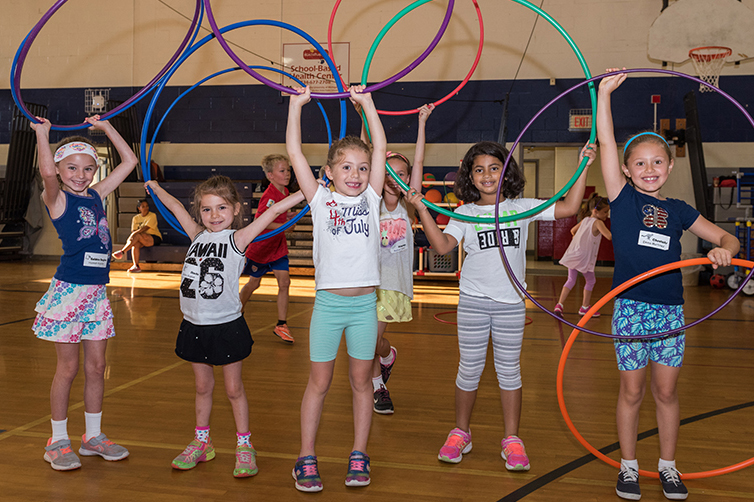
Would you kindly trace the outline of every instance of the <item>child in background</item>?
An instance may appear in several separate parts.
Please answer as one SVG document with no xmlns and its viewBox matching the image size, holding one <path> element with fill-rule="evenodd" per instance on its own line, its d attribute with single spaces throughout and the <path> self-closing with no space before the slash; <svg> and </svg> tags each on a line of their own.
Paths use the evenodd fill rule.
<svg viewBox="0 0 754 502">
<path fill-rule="evenodd" d="M 277 304 L 278 320 L 273 333 L 287 343 L 294 343 L 294 339 L 291 334 L 286 321 L 288 307 L 290 282 L 288 252 L 287 243 L 285 233 L 281 233 L 273 237 L 257 242 L 251 243 L 246 249 L 245 253 L 247 261 L 243 273 L 250 276 L 249 281 L 245 284 L 240 293 L 240 300 L 243 308 L 252 294 L 260 285 L 262 276 L 271 271 L 277 280 L 278 287 Z M 288 185 L 291 179 L 291 170 L 288 158 L 277 153 L 263 157 L 261 164 L 270 183 L 260 199 L 255 218 L 259 217 L 271 207 L 289 195 Z M 281 213 L 262 233 L 262 235 L 285 224 L 289 218 L 289 213 Z"/>
<path fill-rule="evenodd" d="M 384 185 L 380 210 L 380 285 L 377 292 L 378 335 L 372 377 L 374 396 L 373 409 L 377 414 L 394 414 L 394 407 L 386 384 L 390 376 L 398 352 L 384 336 L 388 323 L 408 322 L 412 320 L 411 300 L 413 296 L 413 265 L 414 249 L 412 223 L 400 186 L 388 175 Z M 420 191 L 423 174 L 424 151 L 426 135 L 426 122 L 435 105 L 429 104 L 421 107 L 419 112 L 418 128 L 413 167 L 405 156 L 399 153 L 388 152 L 387 161 L 399 177 L 413 189 Z"/>
<path fill-rule="evenodd" d="M 644 132 L 631 137 L 625 144 L 621 164 L 614 135 L 611 106 L 611 95 L 626 78 L 627 74 L 618 74 L 601 79 L 598 95 L 597 129 L 601 150 L 601 167 L 611 208 L 615 256 L 613 288 L 638 275 L 659 266 L 678 261 L 681 253 L 680 235 L 686 230 L 716 245 L 708 254 L 714 268 L 730 265 L 732 258 L 739 250 L 738 240 L 700 215 L 698 211 L 681 200 L 666 198 L 660 192 L 673 168 L 672 154 L 666 140 L 654 132 Z M 684 332 L 658 338 L 632 339 L 632 336 L 666 332 L 684 326 L 682 273 L 676 270 L 649 279 L 622 292 L 615 301 L 612 325 L 613 334 L 626 336 L 614 340 L 620 375 L 620 388 L 616 412 L 618 434 L 621 450 L 621 466 L 615 492 L 624 499 L 639 500 L 641 496 L 636 455 L 639 412 L 646 388 L 647 364 L 651 366 L 651 388 L 655 400 L 660 446 L 660 458 L 658 466 L 663 492 L 668 499 L 683 500 L 689 495 L 675 464 L 675 453 L 680 423 L 680 415 L 677 384 L 685 348 Z"/>
<path fill-rule="evenodd" d="M 244 228 L 239 228 L 242 220 L 240 197 L 232 181 L 224 176 L 214 176 L 196 187 L 193 206 L 194 218 L 187 212 L 182 203 L 170 195 L 153 180 L 144 185 L 173 213 L 191 241 L 183 266 L 180 290 L 180 306 L 184 317 L 177 338 L 175 352 L 179 357 L 192 363 L 196 386 L 196 421 L 195 438 L 180 455 L 173 460 L 172 467 L 181 470 L 193 469 L 199 462 L 211 461 L 215 456 L 209 428 L 214 382 L 214 365 L 222 366 L 226 393 L 232 408 L 237 430 L 236 462 L 233 473 L 234 477 L 249 477 L 257 474 L 256 453 L 250 440 L 248 402 L 242 378 L 242 361 L 250 354 L 253 341 L 241 309 L 238 286 L 245 259 L 243 249 L 278 216 L 304 199 L 300 191 L 284 199 Z"/>
<path fill-rule="evenodd" d="M 98 455 L 110 461 L 121 460 L 129 455 L 128 450 L 110 441 L 101 431 L 107 339 L 114 336 L 113 316 L 106 289 L 109 279 L 110 257 L 112 246 L 109 228 L 102 201 L 120 185 L 137 164 L 137 157 L 110 123 L 96 115 L 85 119 L 93 128 L 104 132 L 115 147 L 122 161 L 107 177 L 92 185 L 98 166 L 98 157 L 94 147 L 86 138 L 75 136 L 59 141 L 53 157 L 49 143 L 50 121 L 37 117 L 40 123 L 30 123 L 37 137 L 39 165 L 44 187 L 42 198 L 63 246 L 63 257 L 48 290 L 36 306 L 37 315 L 32 328 L 38 338 L 55 342 L 57 364 L 50 395 L 52 434 L 45 449 L 44 459 L 56 470 L 71 470 L 81 467 L 80 460 L 72 450 L 67 430 L 67 418 L 70 390 L 79 368 L 79 343 L 83 342 L 85 379 L 84 396 L 86 432 L 83 436 L 79 454 L 86 456 Z"/>
<path fill-rule="evenodd" d="M 585 282 L 582 304 L 579 310 L 579 315 L 584 315 L 589 310 L 592 291 L 596 281 L 594 270 L 601 239 L 603 236 L 609 240 L 613 239 L 611 233 L 604 223 L 608 216 L 610 210 L 608 200 L 599 196 L 595 191 L 583 205 L 578 216 L 581 221 L 571 229 L 571 233 L 574 237 L 559 263 L 568 268 L 568 279 L 562 289 L 559 300 L 554 309 L 555 314 L 563 316 L 563 304 L 566 300 L 571 290 L 576 284 L 579 272 L 584 276 Z M 599 311 L 592 316 L 599 317 Z"/>
<path fill-rule="evenodd" d="M 483 371 L 491 332 L 495 367 L 501 395 L 505 429 L 501 455 L 508 470 L 519 471 L 530 470 L 530 465 L 522 440 L 518 437 L 522 400 L 520 358 L 525 322 L 524 296 L 510 279 L 502 262 L 494 223 L 468 223 L 452 218 L 444 231 L 440 230 L 423 201 L 420 191 L 412 189 L 407 198 L 418 210 L 425 233 L 432 247 L 441 255 L 449 253 L 463 240 L 467 256 L 463 263 L 460 279 L 460 291 L 457 319 L 460 359 L 455 392 L 455 423 L 438 455 L 439 460 L 457 464 L 472 448 L 470 424 L 479 382 Z M 499 213 L 503 216 L 520 213 L 541 205 L 541 200 L 518 198 L 524 190 L 525 179 L 521 169 L 512 158 L 502 180 L 501 175 L 508 152 L 502 145 L 491 141 L 474 144 L 465 155 L 457 174 L 454 192 L 464 204 L 454 211 L 458 214 L 479 217 L 494 217 L 495 203 L 499 182 L 503 182 Z M 528 225 L 535 220 L 549 221 L 574 215 L 579 209 L 584 194 L 587 169 L 585 169 L 564 199 L 531 217 L 501 224 L 504 251 L 517 278 L 525 286 L 525 259 Z M 589 156 L 588 166 L 595 156 L 594 145 L 586 145 L 580 154 Z"/>
<path fill-rule="evenodd" d="M 139 266 L 140 252 L 141 248 L 146 247 L 159 246 L 162 241 L 161 234 L 158 228 L 158 224 L 156 214 L 150 211 L 150 207 L 147 200 L 140 200 L 137 206 L 138 214 L 132 218 L 131 233 L 122 249 L 112 253 L 114 259 L 122 259 L 127 251 L 131 249 L 133 266 L 128 269 L 128 272 L 135 273 L 142 272 Z"/>
<path fill-rule="evenodd" d="M 373 150 L 357 137 L 346 137 L 333 143 L 329 150 L 325 172 L 334 187 L 334 192 L 318 183 L 301 148 L 301 109 L 310 99 L 310 88 L 298 89 L 299 95 L 291 95 L 285 144 L 300 186 L 311 207 L 313 226 L 316 297 L 310 325 L 310 376 L 301 407 L 301 425 L 302 447 L 292 472 L 297 490 L 316 493 L 323 489 L 315 453 L 315 443 L 325 398 L 331 383 L 339 344 L 344 330 L 349 358 L 349 374 L 353 395 L 354 441 L 345 482 L 346 486 L 364 486 L 370 484 L 370 460 L 366 450 L 372 416 L 373 394 L 370 383 L 377 336 L 376 287 L 380 282 L 379 257 L 379 209 L 385 174 L 386 142 L 384 131 L 370 94 L 361 94 L 365 86 L 354 86 L 349 89 L 352 100 L 361 105 L 372 134 Z"/>
</svg>

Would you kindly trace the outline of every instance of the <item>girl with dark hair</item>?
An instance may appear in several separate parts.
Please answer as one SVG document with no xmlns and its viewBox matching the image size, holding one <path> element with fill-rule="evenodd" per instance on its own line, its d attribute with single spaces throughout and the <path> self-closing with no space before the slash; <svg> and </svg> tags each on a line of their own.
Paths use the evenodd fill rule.
<svg viewBox="0 0 754 502">
<path fill-rule="evenodd" d="M 531 467 L 522 440 L 518 437 L 522 398 L 520 359 L 525 320 L 524 296 L 510 279 L 501 261 L 495 224 L 468 223 L 452 218 L 444 231 L 440 230 L 422 200 L 422 194 L 412 189 L 406 197 L 417 209 L 430 244 L 440 254 L 449 254 L 463 239 L 466 255 L 461 272 L 458 311 L 458 333 L 460 360 L 455 393 L 456 422 L 437 456 L 443 462 L 458 463 L 472 448 L 470 423 L 480 378 L 484 367 L 490 335 L 492 339 L 494 359 L 503 407 L 505 429 L 501 454 L 509 471 L 526 471 Z M 502 181 L 503 164 L 509 152 L 501 145 L 490 141 L 473 145 L 463 159 L 456 178 L 455 193 L 464 203 L 455 213 L 478 217 L 494 217 L 498 183 L 503 182 L 499 211 L 502 216 L 520 213 L 539 206 L 540 200 L 518 198 L 524 189 L 525 181 L 521 168 L 511 159 Z M 586 168 L 566 197 L 534 216 L 502 224 L 502 246 L 517 278 L 525 285 L 525 259 L 528 224 L 533 221 L 565 218 L 576 214 L 584 197 Z M 595 157 L 595 145 L 586 145 L 580 154 L 589 156 L 588 166 Z"/>
</svg>

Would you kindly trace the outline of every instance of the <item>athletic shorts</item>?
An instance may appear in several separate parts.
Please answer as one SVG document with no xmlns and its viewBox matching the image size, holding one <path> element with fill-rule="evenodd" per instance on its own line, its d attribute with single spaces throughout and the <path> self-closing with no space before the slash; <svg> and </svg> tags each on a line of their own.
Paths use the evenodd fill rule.
<svg viewBox="0 0 754 502">
<path fill-rule="evenodd" d="M 354 297 L 342 296 L 323 290 L 317 290 L 310 325 L 310 361 L 315 362 L 328 362 L 335 359 L 343 332 L 345 332 L 347 351 L 350 357 L 361 360 L 374 360 L 377 336 L 376 293 Z"/>
<path fill-rule="evenodd" d="M 406 295 L 397 291 L 378 289 L 376 290 L 377 296 L 377 311 L 378 321 L 387 323 L 400 322 L 408 322 L 412 320 L 412 316 L 411 299 Z"/>
<path fill-rule="evenodd" d="M 289 271 L 289 260 L 287 255 L 270 263 L 258 263 L 247 258 L 245 267 L 242 273 L 256 278 L 264 276 L 266 273 L 278 270 Z"/>
<path fill-rule="evenodd" d="M 684 326 L 683 305 L 672 305 L 652 304 L 626 299 L 616 299 L 613 312 L 612 329 L 613 334 L 626 337 L 614 339 L 614 343 L 619 371 L 629 371 L 644 368 L 650 360 L 669 367 L 682 367 L 685 348 L 685 332 L 659 338 L 637 339 L 632 339 L 631 336 L 664 332 Z"/>
</svg>

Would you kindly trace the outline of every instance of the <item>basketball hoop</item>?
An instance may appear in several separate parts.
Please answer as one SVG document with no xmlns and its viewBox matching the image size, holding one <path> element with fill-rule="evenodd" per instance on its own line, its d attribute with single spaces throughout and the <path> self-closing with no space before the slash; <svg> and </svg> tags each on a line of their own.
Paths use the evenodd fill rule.
<svg viewBox="0 0 754 502">
<path fill-rule="evenodd" d="M 690 49 L 689 55 L 700 78 L 712 86 L 719 87 L 719 77 L 722 69 L 725 63 L 725 59 L 733 53 L 729 47 L 713 46 Z M 710 92 L 714 90 L 709 87 L 700 83 L 700 92 Z"/>
</svg>

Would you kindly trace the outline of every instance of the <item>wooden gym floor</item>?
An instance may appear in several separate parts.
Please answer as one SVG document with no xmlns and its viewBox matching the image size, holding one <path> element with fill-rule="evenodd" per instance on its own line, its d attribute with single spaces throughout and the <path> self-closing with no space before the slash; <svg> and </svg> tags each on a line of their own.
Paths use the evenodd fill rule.
<svg viewBox="0 0 754 502">
<path fill-rule="evenodd" d="M 313 300 L 312 278 L 293 278 L 288 320 L 297 343 L 287 346 L 271 333 L 276 320 L 274 279 L 269 276 L 247 306 L 245 315 L 255 338 L 253 353 L 243 366 L 251 413 L 252 439 L 258 451 L 259 475 L 246 479 L 233 479 L 235 428 L 219 370 L 211 426 L 218 457 L 187 472 L 174 471 L 169 464 L 192 438 L 194 423 L 194 382 L 190 364 L 180 361 L 172 350 L 181 316 L 178 304 L 179 273 L 145 272 L 132 276 L 113 270 L 108 291 L 114 310 L 117 336 L 109 342 L 103 432 L 131 450 L 130 458 L 113 464 L 98 457 L 82 457 L 83 468 L 70 472 L 54 472 L 42 458 L 50 430 L 49 389 L 55 366 L 55 351 L 51 343 L 36 340 L 31 331 L 35 303 L 47 288 L 57 262 L 0 263 L 0 471 L 0 499 L 11 501 L 201 501 L 376 500 L 559 501 L 618 501 L 614 488 L 617 470 L 590 457 L 565 426 L 556 402 L 555 375 L 562 344 L 571 332 L 530 304 L 522 357 L 524 403 L 521 430 L 533 468 L 527 473 L 508 473 L 500 456 L 502 415 L 494 372 L 488 359 L 472 421 L 474 448 L 459 465 L 439 463 L 436 453 L 454 424 L 454 383 L 458 357 L 454 325 L 439 323 L 433 316 L 456 308 L 457 283 L 416 281 L 413 322 L 389 327 L 387 337 L 398 350 L 398 359 L 389 386 L 397 412 L 392 416 L 374 415 L 368 453 L 372 460 L 372 484 L 366 488 L 346 489 L 343 481 L 352 441 L 351 397 L 344 346 L 339 353 L 334 381 L 322 416 L 317 451 L 325 490 L 319 494 L 297 493 L 290 473 L 299 449 L 299 409 L 308 374 L 307 332 Z M 686 359 L 679 386 L 682 425 L 677 456 L 680 472 L 705 471 L 740 462 L 754 455 L 754 300 L 741 296 L 717 317 L 688 332 Z M 599 449 L 616 444 L 614 412 L 618 381 L 612 342 L 606 339 L 582 334 L 574 346 L 565 376 L 566 401 L 576 426 Z M 687 481 L 691 501 L 754 500 L 753 467 L 720 477 Z M 656 467 L 658 451 L 653 402 L 648 389 L 641 415 L 640 431 L 650 431 L 639 443 L 640 466 L 651 471 Z M 703 286 L 687 288 L 686 320 L 698 319 L 725 299 L 730 292 Z M 75 450 L 84 428 L 81 371 L 72 389 L 69 429 Z M 549 275 L 529 275 L 530 291 L 552 306 L 565 278 Z M 642 479 L 643 501 L 665 500 L 657 480 Z M 588 323 L 596 329 L 610 331 L 610 311 L 606 307 L 601 318 Z M 576 322 L 579 294 L 574 290 L 567 304 L 568 318 Z M 609 291 L 610 279 L 598 278 L 594 299 Z M 441 317 L 454 322 L 454 312 Z"/>
</svg>

